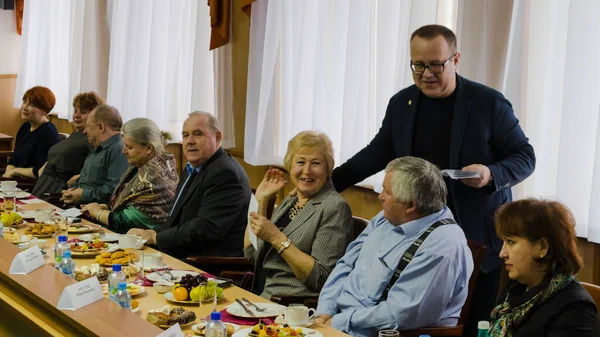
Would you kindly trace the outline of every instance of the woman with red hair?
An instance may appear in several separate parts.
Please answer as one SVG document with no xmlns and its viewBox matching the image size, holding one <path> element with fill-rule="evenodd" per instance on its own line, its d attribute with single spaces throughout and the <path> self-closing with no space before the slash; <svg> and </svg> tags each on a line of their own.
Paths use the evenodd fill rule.
<svg viewBox="0 0 600 337">
<path fill-rule="evenodd" d="M 55 97 L 51 90 L 45 87 L 37 86 L 27 90 L 23 96 L 23 102 L 21 108 L 21 117 L 25 121 L 17 132 L 14 153 L 10 159 L 2 178 L 12 178 L 18 176 L 33 178 L 37 178 L 39 169 L 43 166 L 47 159 L 48 155 L 48 150 L 59 141 L 58 132 L 55 126 L 48 120 L 47 115 L 53 108 L 55 104 Z"/>
</svg>

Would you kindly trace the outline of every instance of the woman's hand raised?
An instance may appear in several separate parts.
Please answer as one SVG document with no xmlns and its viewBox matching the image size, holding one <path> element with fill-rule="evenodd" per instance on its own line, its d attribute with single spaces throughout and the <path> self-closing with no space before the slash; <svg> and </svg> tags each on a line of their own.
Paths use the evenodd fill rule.
<svg viewBox="0 0 600 337">
<path fill-rule="evenodd" d="M 276 196 L 277 193 L 284 187 L 287 182 L 285 179 L 284 173 L 278 169 L 270 169 L 266 172 L 262 181 L 258 187 L 256 191 L 255 196 L 258 201 L 263 201 L 268 200 Z"/>
</svg>

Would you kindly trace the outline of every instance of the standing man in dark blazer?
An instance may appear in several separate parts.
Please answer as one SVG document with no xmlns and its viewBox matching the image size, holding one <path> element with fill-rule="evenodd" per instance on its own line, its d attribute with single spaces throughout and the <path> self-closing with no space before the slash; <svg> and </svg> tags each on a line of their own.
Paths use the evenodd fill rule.
<svg viewBox="0 0 600 337">
<path fill-rule="evenodd" d="M 160 228 L 158 232 L 151 230 L 131 229 L 128 233 L 138 234 L 147 240 L 147 244 L 156 245 L 159 250 L 181 259 L 194 255 L 237 256 L 243 256 L 243 240 L 248 218 L 248 209 L 251 195 L 251 191 L 248 178 L 241 165 L 221 148 L 222 135 L 217 118 L 210 114 L 194 111 L 184 123 L 182 135 L 182 145 L 185 157 L 188 161 L 180 180 L 173 206 L 168 219 Z"/>
<path fill-rule="evenodd" d="M 484 244 L 487 248 L 473 297 L 464 336 L 476 335 L 476 324 L 478 320 L 487 320 L 493 306 L 501 273 L 501 261 L 498 257 L 502 244 L 495 232 L 493 217 L 497 207 L 512 200 L 511 188 L 529 176 L 535 169 L 535 156 L 533 148 L 521 128 L 510 103 L 502 94 L 493 89 L 461 77 L 457 73 L 460 58 L 454 33 L 444 26 L 428 25 L 418 29 L 412 34 L 410 43 L 411 67 L 415 84 L 402 90 L 391 98 L 380 130 L 371 143 L 342 165 L 334 170 L 332 180 L 337 190 L 341 191 L 384 169 L 387 163 L 398 157 L 411 156 L 421 157 L 435 164 L 441 169 L 456 169 L 477 172 L 480 177 L 460 180 L 446 179 L 448 190 L 448 205 L 468 239 Z"/>
</svg>

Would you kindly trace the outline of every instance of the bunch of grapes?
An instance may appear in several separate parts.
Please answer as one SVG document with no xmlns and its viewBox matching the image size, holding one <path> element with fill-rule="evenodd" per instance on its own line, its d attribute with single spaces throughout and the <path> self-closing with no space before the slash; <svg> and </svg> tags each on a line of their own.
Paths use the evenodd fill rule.
<svg viewBox="0 0 600 337">
<path fill-rule="evenodd" d="M 179 283 L 180 285 L 181 286 L 187 289 L 188 293 L 194 288 L 207 281 L 207 278 L 202 275 L 199 274 L 195 275 L 189 274 L 185 274 L 181 279 Z"/>
</svg>

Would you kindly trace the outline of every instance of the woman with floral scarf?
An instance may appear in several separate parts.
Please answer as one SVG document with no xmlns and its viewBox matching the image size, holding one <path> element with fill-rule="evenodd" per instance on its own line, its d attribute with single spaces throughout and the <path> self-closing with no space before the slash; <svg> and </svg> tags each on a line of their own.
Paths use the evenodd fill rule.
<svg viewBox="0 0 600 337">
<path fill-rule="evenodd" d="M 130 166 L 122 177 L 110 200 L 110 205 L 93 203 L 82 206 L 82 211 L 111 230 L 118 233 L 125 233 L 132 228 L 152 229 L 166 221 L 173 203 L 178 182 L 178 176 L 176 170 L 176 165 L 173 155 L 165 152 L 165 142 L 171 138 L 169 134 L 161 132 L 157 125 L 151 120 L 146 118 L 134 118 L 123 125 L 123 139 L 124 147 L 123 152 L 126 156 Z"/>
<path fill-rule="evenodd" d="M 496 230 L 503 243 L 500 257 L 504 260 L 510 281 L 500 299 L 500 303 L 494 308 L 491 315 L 490 336 L 495 337 L 544 336 L 561 337 L 578 336 L 600 336 L 600 326 L 596 307 L 591 297 L 575 277 L 582 266 L 582 260 L 577 251 L 575 231 L 575 221 L 571 212 L 560 202 L 531 199 L 526 199 L 506 204 L 499 209 L 496 218 Z"/>
</svg>

